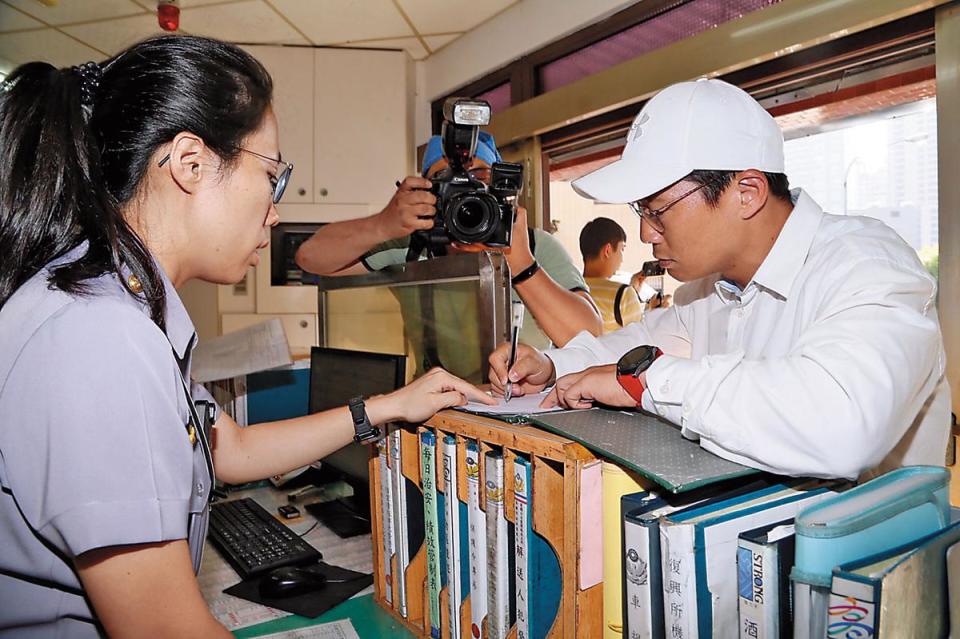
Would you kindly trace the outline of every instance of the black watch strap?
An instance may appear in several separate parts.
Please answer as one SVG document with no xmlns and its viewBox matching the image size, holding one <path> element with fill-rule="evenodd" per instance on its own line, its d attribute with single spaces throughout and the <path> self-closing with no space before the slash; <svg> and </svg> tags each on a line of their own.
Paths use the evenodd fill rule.
<svg viewBox="0 0 960 639">
<path fill-rule="evenodd" d="M 371 423 L 365 409 L 365 404 L 362 395 L 349 400 L 348 404 L 355 430 L 354 440 L 359 443 L 366 443 L 378 440 L 381 435 L 381 430 Z"/>
<path fill-rule="evenodd" d="M 534 259 L 533 263 L 528 267 L 519 273 L 512 277 L 511 284 L 515 286 L 522 283 L 527 280 L 540 270 L 540 266 L 536 259 Z"/>
</svg>

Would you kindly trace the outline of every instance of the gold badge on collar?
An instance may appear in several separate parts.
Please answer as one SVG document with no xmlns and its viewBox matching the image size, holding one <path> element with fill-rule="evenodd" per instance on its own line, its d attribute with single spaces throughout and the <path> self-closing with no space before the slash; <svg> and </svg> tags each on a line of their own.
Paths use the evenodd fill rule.
<svg viewBox="0 0 960 639">
<path fill-rule="evenodd" d="M 130 291 L 136 294 L 142 293 L 143 287 L 141 281 L 134 275 L 132 274 L 127 277 L 127 285 Z"/>
<path fill-rule="evenodd" d="M 192 422 L 187 429 L 189 440 L 192 447 L 196 447 L 197 439 L 196 430 Z"/>
</svg>

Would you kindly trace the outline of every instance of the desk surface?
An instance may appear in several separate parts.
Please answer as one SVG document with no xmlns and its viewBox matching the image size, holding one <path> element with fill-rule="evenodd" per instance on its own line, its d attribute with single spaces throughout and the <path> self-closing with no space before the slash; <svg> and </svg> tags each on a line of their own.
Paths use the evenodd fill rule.
<svg viewBox="0 0 960 639">
<path fill-rule="evenodd" d="M 214 615 L 239 637 L 254 637 L 307 627 L 350 618 L 360 639 L 388 637 L 413 637 L 403 626 L 373 602 L 372 586 L 356 596 L 315 619 L 295 615 L 224 594 L 222 591 L 240 581 L 239 576 L 207 541 L 198 580 L 204 597 Z M 370 534 L 342 540 L 310 515 L 306 512 L 300 519 L 285 522 L 295 533 L 300 534 L 310 530 L 303 538 L 322 552 L 327 562 L 349 569 L 367 573 L 372 572 L 372 542 Z M 286 502 L 285 493 L 270 486 L 232 492 L 230 497 L 252 497 L 270 512 L 276 512 L 276 507 Z"/>
</svg>

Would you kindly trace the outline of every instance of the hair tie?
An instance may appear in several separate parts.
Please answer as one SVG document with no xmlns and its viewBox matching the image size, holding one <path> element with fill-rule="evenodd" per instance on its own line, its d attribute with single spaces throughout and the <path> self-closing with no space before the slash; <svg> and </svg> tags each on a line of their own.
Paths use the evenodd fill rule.
<svg viewBox="0 0 960 639">
<path fill-rule="evenodd" d="M 95 62 L 91 61 L 80 65 L 73 67 L 73 71 L 79 75 L 81 79 L 80 85 L 81 97 L 81 104 L 85 106 L 93 106 L 97 92 L 102 76 L 102 68 Z"/>
</svg>

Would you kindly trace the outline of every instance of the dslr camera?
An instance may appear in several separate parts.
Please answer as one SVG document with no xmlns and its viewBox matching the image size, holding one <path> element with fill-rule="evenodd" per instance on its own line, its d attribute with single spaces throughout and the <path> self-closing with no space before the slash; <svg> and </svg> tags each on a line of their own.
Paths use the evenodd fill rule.
<svg viewBox="0 0 960 639">
<path fill-rule="evenodd" d="M 517 163 L 497 162 L 491 167 L 489 183 L 476 177 L 466 166 L 476 155 L 480 127 L 489 124 L 491 109 L 486 101 L 454 97 L 444 102 L 441 135 L 443 156 L 448 162 L 448 168 L 431 177 L 432 186 L 430 190 L 437 198 L 435 226 L 431 229 L 418 231 L 413 233 L 408 259 L 414 259 L 425 249 L 430 256 L 445 255 L 447 246 L 452 242 L 464 244 L 480 244 L 492 248 L 510 247 L 513 223 L 516 215 L 516 199 L 522 189 L 523 179 L 523 166 Z"/>
</svg>

